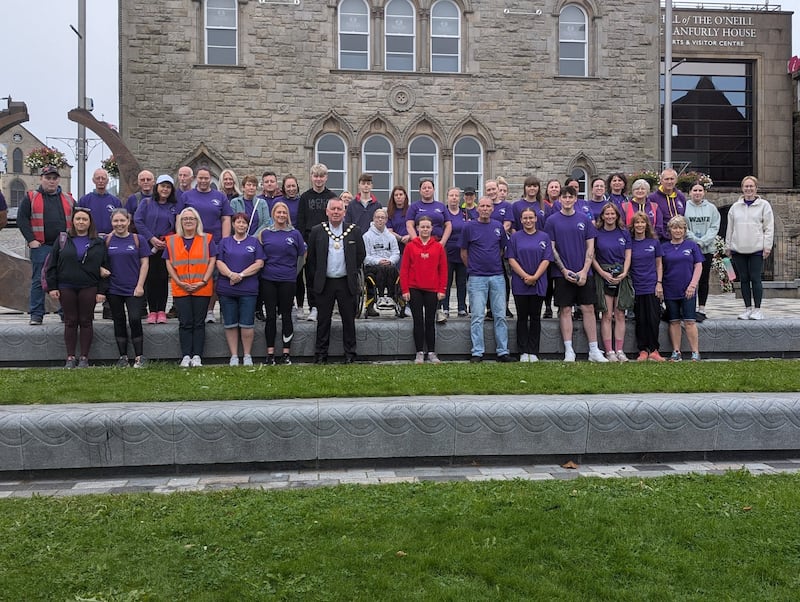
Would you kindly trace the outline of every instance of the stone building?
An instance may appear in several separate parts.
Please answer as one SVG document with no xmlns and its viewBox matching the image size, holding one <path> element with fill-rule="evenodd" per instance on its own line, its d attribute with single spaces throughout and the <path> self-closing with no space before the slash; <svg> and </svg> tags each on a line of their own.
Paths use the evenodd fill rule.
<svg viewBox="0 0 800 602">
<path fill-rule="evenodd" d="M 440 197 L 448 185 L 481 186 L 484 180 L 503 173 L 512 183 L 512 196 L 520 193 L 521 180 L 531 172 L 545 179 L 575 173 L 580 177 L 661 167 L 659 100 L 662 16 L 658 3 L 646 0 L 333 0 L 120 0 L 120 115 L 122 136 L 144 167 L 173 173 L 181 164 L 208 164 L 216 174 L 227 166 L 242 174 L 268 169 L 297 175 L 304 188 L 309 167 L 318 160 L 329 165 L 331 189 L 355 188 L 360 171 L 373 173 L 376 195 L 384 202 L 393 184 L 415 189 L 420 176 L 434 177 Z M 687 160 L 732 183 L 743 169 L 759 174 L 765 186 L 792 186 L 791 82 L 784 70 L 791 46 L 791 13 L 750 10 L 677 10 L 681 19 L 675 45 L 675 107 L 675 160 Z M 727 121 L 706 129 L 723 104 Z M 739 20 L 715 23 L 732 15 Z M 735 155 L 735 170 L 726 164 Z"/>
<path fill-rule="evenodd" d="M 0 189 L 5 197 L 12 216 L 16 215 L 13 210 L 17 207 L 27 191 L 38 187 L 41 179 L 37 170 L 32 171 L 24 165 L 24 159 L 33 150 L 47 145 L 23 126 L 18 125 L 0 134 Z M 71 179 L 71 168 L 67 167 L 61 170 L 61 185 L 64 190 L 69 191 Z"/>
</svg>

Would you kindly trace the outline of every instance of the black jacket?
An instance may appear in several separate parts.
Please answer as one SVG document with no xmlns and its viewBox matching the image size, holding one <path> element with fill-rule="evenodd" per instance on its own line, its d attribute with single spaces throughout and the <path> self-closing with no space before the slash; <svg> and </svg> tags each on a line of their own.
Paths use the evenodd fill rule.
<svg viewBox="0 0 800 602">
<path fill-rule="evenodd" d="M 58 290 L 60 283 L 66 283 L 82 288 L 97 286 L 99 294 L 104 294 L 108 287 L 108 278 L 100 278 L 100 267 L 109 267 L 106 243 L 101 237 L 90 240 L 85 257 L 78 257 L 77 250 L 70 236 L 68 236 L 63 250 L 61 250 L 58 238 L 53 244 L 46 276 L 48 291 Z"/>
<path fill-rule="evenodd" d="M 316 294 L 322 294 L 326 281 L 329 237 L 321 223 L 312 227 L 307 244 L 308 248 L 308 253 L 306 261 L 307 268 L 312 276 L 312 287 Z M 357 295 L 359 290 L 359 281 L 358 276 L 366 256 L 365 247 L 360 229 L 355 225 L 343 240 L 348 287 L 353 295 Z M 349 226 L 345 225 L 343 231 L 347 231 Z"/>
</svg>

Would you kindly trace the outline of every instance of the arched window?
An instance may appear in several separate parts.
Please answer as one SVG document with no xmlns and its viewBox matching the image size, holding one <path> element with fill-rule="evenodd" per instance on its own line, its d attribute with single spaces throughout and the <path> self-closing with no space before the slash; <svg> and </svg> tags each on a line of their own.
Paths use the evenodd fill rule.
<svg viewBox="0 0 800 602">
<path fill-rule="evenodd" d="M 431 9 L 431 72 L 441 72 L 458 73 L 461 69 L 460 54 L 461 44 L 461 13 L 457 5 L 450 0 L 438 0 Z"/>
<path fill-rule="evenodd" d="M 559 75 L 584 77 L 588 76 L 588 45 L 587 16 L 582 8 L 573 4 L 565 6 L 561 11 L 559 17 Z"/>
<path fill-rule="evenodd" d="M 12 169 L 13 173 L 23 173 L 23 151 L 18 147 L 13 150 L 12 155 Z"/>
<path fill-rule="evenodd" d="M 327 166 L 328 170 L 328 176 L 327 187 L 335 192 L 340 193 L 346 188 L 347 176 L 347 148 L 344 140 L 336 134 L 325 134 L 317 140 L 315 151 L 316 163 L 321 163 Z"/>
<path fill-rule="evenodd" d="M 211 65 L 238 65 L 238 13 L 237 0 L 206 0 L 205 7 L 205 40 L 206 44 L 205 63 Z"/>
<path fill-rule="evenodd" d="M 385 68 L 389 71 L 415 71 L 415 9 L 408 0 L 390 0 L 386 7 L 385 14 Z"/>
<path fill-rule="evenodd" d="M 362 0 L 342 0 L 339 6 L 339 68 L 365 70 L 369 68 L 369 56 L 370 14 L 367 4 Z"/>
<path fill-rule="evenodd" d="M 587 199 L 587 192 L 588 176 L 586 170 L 581 167 L 574 167 L 570 173 L 571 177 L 577 180 L 579 184 L 578 197 L 580 199 Z"/>
<path fill-rule="evenodd" d="M 369 173 L 373 176 L 373 193 L 380 203 L 387 207 L 390 192 L 393 186 L 393 157 L 392 146 L 389 140 L 381 135 L 372 135 L 364 141 L 362 149 L 362 171 Z"/>
<path fill-rule="evenodd" d="M 26 191 L 26 187 L 23 181 L 19 179 L 14 179 L 10 185 L 10 192 L 9 207 L 18 207 L 25 195 Z"/>
<path fill-rule="evenodd" d="M 453 184 L 463 189 L 468 186 L 474 187 L 477 190 L 482 190 L 483 184 L 483 147 L 475 137 L 467 136 L 456 141 L 453 151 Z"/>
<path fill-rule="evenodd" d="M 411 192 L 419 189 L 419 182 L 421 178 L 426 177 L 432 179 L 437 190 L 439 189 L 438 173 L 439 157 L 438 147 L 435 141 L 428 136 L 418 136 L 412 140 L 409 146 L 408 165 L 409 163 L 408 180 L 408 187 L 409 193 L 413 200 L 417 200 Z"/>
</svg>

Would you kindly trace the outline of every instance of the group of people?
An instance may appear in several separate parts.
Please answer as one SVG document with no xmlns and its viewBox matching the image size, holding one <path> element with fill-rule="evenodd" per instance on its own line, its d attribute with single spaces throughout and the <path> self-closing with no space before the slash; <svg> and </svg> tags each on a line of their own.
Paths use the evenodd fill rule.
<svg viewBox="0 0 800 602">
<path fill-rule="evenodd" d="M 480 199 L 474 188 L 449 188 L 445 204 L 436 200 L 433 180 L 422 178 L 415 203 L 402 185 L 393 187 L 385 208 L 372 192 L 372 176 L 361 174 L 358 193 L 350 200 L 327 189 L 327 167 L 316 163 L 310 172 L 312 186 L 301 195 L 297 178 L 265 172 L 261 179 L 249 174 L 240 181 L 232 170 L 223 170 L 216 190 L 209 168 L 180 167 L 177 186 L 169 174 L 139 173 L 139 190 L 124 202 L 108 192 L 108 174 L 100 168 L 93 173 L 94 190 L 76 202 L 60 188 L 57 168 L 42 168 L 40 188 L 27 194 L 19 208 L 18 225 L 29 246 L 32 266 L 30 325 L 42 324 L 45 292 L 61 303 L 68 368 L 88 366 L 95 303 L 107 302 L 120 355 L 117 366 L 129 366 L 129 344 L 133 349 L 133 367 L 145 366 L 142 323 L 161 324 L 177 314 L 183 367 L 202 366 L 206 323 L 213 321 L 217 298 L 233 365 L 251 364 L 256 316 L 265 321 L 266 364 L 290 364 L 294 322 L 308 297 L 308 320 L 317 322 L 315 364 L 327 364 L 334 304 L 341 316 L 344 361 L 351 364 L 357 358 L 355 320 L 363 270 L 366 287 L 365 317 L 377 315 L 377 301 L 384 296 L 395 296 L 402 316 L 411 311 L 417 363 L 441 363 L 436 351 L 436 326 L 450 317 L 450 290 L 455 285 L 458 316 L 470 316 L 471 362 L 481 362 L 485 354 L 484 319 L 493 321 L 498 362 L 517 361 L 508 348 L 509 296 L 514 295 L 519 361 L 538 362 L 541 317 L 551 317 L 556 305 L 566 361 L 577 359 L 572 343 L 574 309 L 580 312 L 592 362 L 629 361 L 623 349 L 626 313 L 635 313 L 638 360 L 660 361 L 658 333 L 664 303 L 674 362 L 681 359 L 681 323 L 685 329 L 692 359 L 700 359 L 696 323 L 703 320 L 715 240 L 720 228 L 720 213 L 706 198 L 702 182 L 693 185 L 688 201 L 676 187 L 677 172 L 666 168 L 655 191 L 642 179 L 629 184 L 623 173 L 592 180 L 590 198 L 578 199 L 578 182 L 550 180 L 544 185 L 534 175 L 524 179 L 522 199 L 508 202 L 509 185 L 502 177 L 486 181 Z M 762 319 L 761 269 L 772 247 L 773 219 L 769 203 L 757 195 L 757 180 L 750 175 L 742 181 L 742 196 L 729 211 L 726 242 L 742 288 L 746 308 L 740 319 Z M 594 312 L 600 312 L 600 348 Z M 276 345 L 278 315 L 281 319 L 281 338 Z M 166 311 L 169 290 L 175 307 Z"/>
</svg>

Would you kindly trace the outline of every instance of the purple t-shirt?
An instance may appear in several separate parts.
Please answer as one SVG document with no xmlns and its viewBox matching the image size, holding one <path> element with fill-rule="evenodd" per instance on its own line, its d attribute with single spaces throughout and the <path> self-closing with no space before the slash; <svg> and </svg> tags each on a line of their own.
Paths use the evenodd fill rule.
<svg viewBox="0 0 800 602">
<path fill-rule="evenodd" d="M 452 214 L 448 208 L 448 214 L 452 228 L 450 236 L 447 241 L 446 246 L 447 258 L 449 264 L 461 264 L 460 249 L 460 245 L 464 226 L 467 222 L 472 220 L 467 211 L 461 208 L 456 214 Z"/>
<path fill-rule="evenodd" d="M 699 247 L 694 241 L 685 240 L 677 246 L 669 241 L 662 242 L 663 264 L 663 282 L 664 298 L 668 300 L 677 300 L 685 297 L 686 290 L 691 280 L 696 263 L 703 263 L 704 257 Z"/>
<path fill-rule="evenodd" d="M 71 238 L 73 243 L 76 249 L 77 259 L 82 260 L 88 248 L 90 240 L 88 236 L 75 236 Z"/>
<path fill-rule="evenodd" d="M 634 238 L 631 242 L 631 254 L 630 277 L 636 295 L 654 295 L 657 281 L 656 258 L 661 257 L 663 253 L 660 242 L 655 238 L 645 238 L 638 241 Z"/>
<path fill-rule="evenodd" d="M 522 212 L 527 209 L 533 209 L 537 217 L 536 226 L 537 230 L 544 230 L 544 226 L 547 218 L 552 211 L 552 207 L 544 203 L 535 202 L 531 203 L 521 198 L 512 205 L 513 221 L 513 226 L 515 230 L 520 231 L 523 229 L 521 221 Z"/>
<path fill-rule="evenodd" d="M 592 220 L 596 220 L 600 215 L 603 208 L 609 201 L 605 200 L 605 199 L 598 201 L 591 199 L 585 200 L 587 211 L 592 215 Z"/>
<path fill-rule="evenodd" d="M 468 275 L 473 276 L 491 276 L 503 274 L 504 270 L 502 255 L 508 240 L 502 223 L 495 220 L 487 222 L 475 221 L 466 222 L 462 230 L 461 248 L 468 250 Z"/>
<path fill-rule="evenodd" d="M 493 210 L 490 219 L 503 223 L 507 221 L 514 223 L 512 204 L 506 201 L 501 201 L 493 204 Z"/>
<path fill-rule="evenodd" d="M 586 241 L 596 237 L 596 228 L 586 214 L 577 211 L 571 215 L 567 216 L 560 212 L 554 212 L 549 216 L 545 225 L 545 231 L 555 243 L 556 249 L 565 268 L 570 271 L 577 272 L 583 269 L 586 257 Z M 551 277 L 563 277 L 562 272 L 553 265 L 551 272 Z M 588 274 L 592 273 L 590 268 Z"/>
<path fill-rule="evenodd" d="M 506 251 L 506 258 L 515 259 L 526 272 L 531 275 L 535 273 L 542 261 L 546 260 L 553 262 L 553 257 L 551 238 L 540 229 L 530 235 L 522 230 L 513 234 L 510 239 Z M 533 286 L 525 284 L 518 274 L 512 270 L 511 289 L 514 295 L 532 295 L 545 296 L 548 282 L 546 271 Z"/>
<path fill-rule="evenodd" d="M 624 265 L 625 255 L 625 251 L 631 248 L 631 237 L 629 232 L 624 229 L 605 230 L 604 228 L 596 229 L 595 248 L 595 258 L 599 264 L 615 264 Z"/>
<path fill-rule="evenodd" d="M 442 238 L 445 223 L 449 221 L 449 213 L 446 207 L 443 203 L 436 201 L 429 203 L 425 203 L 421 200 L 413 203 L 407 212 L 406 219 L 412 221 L 416 224 L 416 220 L 423 215 L 430 217 L 433 224 L 432 235 L 438 239 Z"/>
<path fill-rule="evenodd" d="M 408 233 L 406 221 L 407 221 L 407 211 L 404 215 L 400 209 L 396 209 L 393 216 L 388 219 L 387 226 L 391 231 L 400 236 L 406 236 Z"/>
<path fill-rule="evenodd" d="M 264 229 L 260 234 L 261 245 L 266 259 L 264 267 L 260 275 L 261 279 L 278 282 L 294 282 L 297 278 L 298 259 L 306 253 L 306 245 L 298 229 L 286 230 L 278 230 Z"/>
<path fill-rule="evenodd" d="M 150 256 L 150 246 L 143 236 L 130 233 L 126 238 L 121 238 L 114 234 L 108 240 L 107 245 L 111 274 L 109 281 L 109 294 L 127 297 L 133 296 L 136 285 L 139 279 L 139 273 L 141 266 L 141 258 Z M 139 242 L 138 249 L 135 242 L 134 236 L 138 236 Z"/>
<path fill-rule="evenodd" d="M 218 249 L 217 260 L 223 262 L 234 273 L 242 272 L 256 261 L 265 259 L 264 253 L 257 239 L 252 236 L 247 236 L 241 241 L 236 240 L 233 236 L 222 238 Z M 258 294 L 259 282 L 259 275 L 257 273 L 246 277 L 237 284 L 231 284 L 229 278 L 220 274 L 217 281 L 216 292 L 220 295 L 232 297 L 254 296 Z"/>
<path fill-rule="evenodd" d="M 110 233 L 113 229 L 111 225 L 111 212 L 116 208 L 122 207 L 122 203 L 119 198 L 109 193 L 101 195 L 94 191 L 80 198 L 77 205 L 89 209 L 92 214 L 92 218 L 98 233 Z"/>
<path fill-rule="evenodd" d="M 191 207 L 197 210 L 202 222 L 204 231 L 211 234 L 216 244 L 222 239 L 222 217 L 233 215 L 229 200 L 225 194 L 217 190 L 213 190 L 206 192 L 201 192 L 196 189 L 191 189 L 183 194 L 178 202 L 177 210 L 178 214 L 186 207 Z"/>
</svg>

